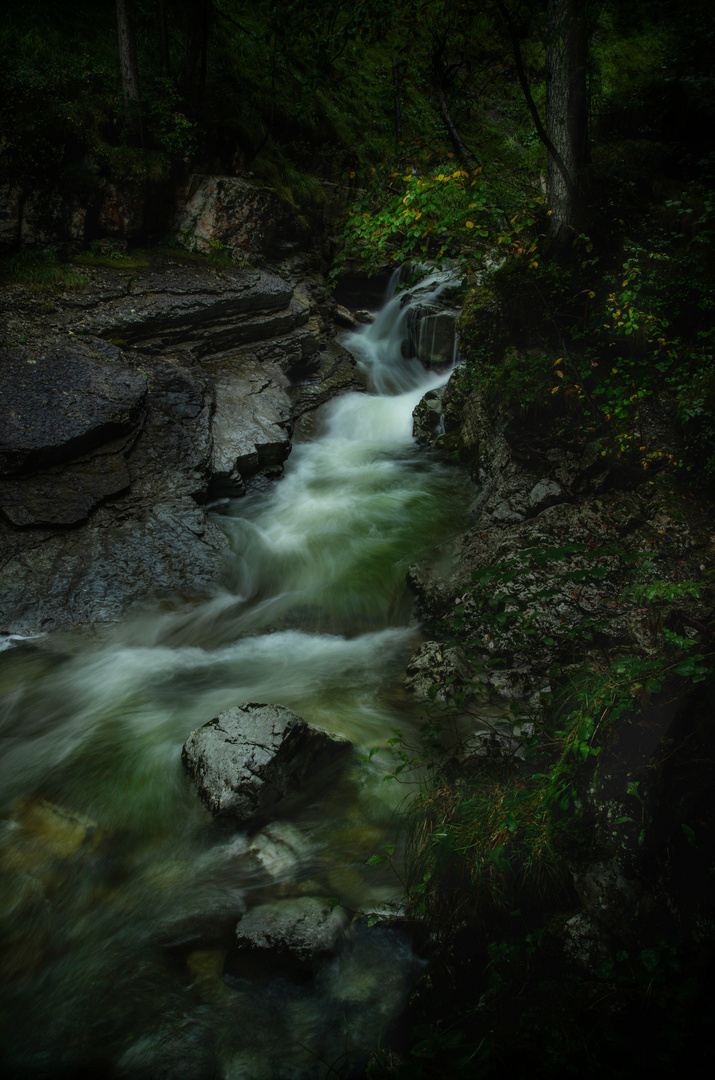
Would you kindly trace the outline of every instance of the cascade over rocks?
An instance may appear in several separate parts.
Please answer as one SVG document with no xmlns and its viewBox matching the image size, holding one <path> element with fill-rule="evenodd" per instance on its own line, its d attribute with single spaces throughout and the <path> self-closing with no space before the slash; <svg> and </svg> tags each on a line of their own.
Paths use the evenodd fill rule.
<svg viewBox="0 0 715 1080">
<path fill-rule="evenodd" d="M 97 267 L 85 268 L 86 288 L 53 296 L 52 304 L 17 286 L 6 289 L 0 302 L 6 327 L 6 346 L 0 350 L 4 381 L 0 398 L 0 633 L 32 633 L 74 624 L 117 619 L 128 607 L 153 595 L 205 592 L 221 579 L 225 538 L 201 506 L 211 497 L 241 495 L 256 479 L 279 476 L 290 450 L 293 425 L 335 394 L 361 387 L 352 357 L 332 339 L 331 307 L 321 281 L 304 273 L 298 259 L 291 272 L 300 285 L 266 270 L 218 268 L 157 253 L 132 270 Z"/>
<path fill-rule="evenodd" d="M 312 785 L 325 769 L 336 766 L 351 751 L 351 744 L 346 740 L 315 728 L 295 713 L 280 705 L 247 703 L 226 711 L 190 735 L 183 747 L 182 759 L 197 787 L 201 799 L 213 814 L 245 821 L 274 807 L 288 796 L 296 794 Z"/>
</svg>

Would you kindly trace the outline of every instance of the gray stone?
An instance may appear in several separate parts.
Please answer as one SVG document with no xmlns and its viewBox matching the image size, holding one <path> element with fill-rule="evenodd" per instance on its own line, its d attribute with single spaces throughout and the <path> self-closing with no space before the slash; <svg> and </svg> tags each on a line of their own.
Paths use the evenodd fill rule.
<svg viewBox="0 0 715 1080">
<path fill-rule="evenodd" d="M 4 383 L 0 395 L 0 504 L 6 519 L 18 528 L 34 525 L 74 525 L 86 519 L 91 511 L 108 497 L 127 489 L 131 480 L 126 458 L 139 432 L 144 415 L 147 390 L 146 377 L 123 362 L 120 351 L 102 342 L 87 343 L 59 341 L 44 349 L 24 348 L 0 352 Z"/>
<path fill-rule="evenodd" d="M 565 500 L 565 496 L 562 486 L 555 481 L 548 479 L 542 479 L 531 490 L 528 497 L 528 505 L 531 510 L 538 512 Z"/>
<path fill-rule="evenodd" d="M 229 176 L 193 175 L 185 189 L 179 192 L 179 208 L 173 225 L 180 242 L 190 249 L 210 254 L 218 250 L 230 252 L 236 258 L 250 254 L 264 253 L 278 242 L 294 241 L 297 227 L 295 217 L 271 191 L 242 179 Z"/>
<path fill-rule="evenodd" d="M 468 662 L 464 653 L 459 647 L 446 647 L 436 642 L 430 641 L 424 643 L 410 659 L 404 684 L 405 689 L 419 700 L 424 701 L 432 700 L 441 704 L 448 704 L 456 693 L 464 692 L 466 688 L 472 689 L 469 685 L 475 673 Z"/>
<path fill-rule="evenodd" d="M 231 486 L 240 487 L 242 480 L 263 468 L 281 464 L 290 453 L 291 405 L 287 391 L 288 379 L 275 364 L 262 364 L 248 358 L 240 352 L 222 355 L 205 364 L 204 368 L 211 377 L 215 388 L 216 407 L 213 422 L 212 482 L 215 490 L 219 487 L 227 494 Z"/>
<path fill-rule="evenodd" d="M 139 516 L 118 517 L 110 507 L 99 507 L 88 527 L 45 535 L 35 529 L 22 536 L 15 553 L 2 566 L 3 587 L 0 591 L 0 630 L 21 635 L 60 628 L 69 624 L 87 624 L 117 620 L 128 608 L 156 597 L 180 593 L 182 597 L 205 593 L 220 578 L 227 541 L 222 533 L 191 499 L 155 505 Z"/>
<path fill-rule="evenodd" d="M 226 711 L 190 735 L 183 747 L 182 759 L 197 787 L 203 802 L 213 814 L 245 820 L 274 807 L 284 799 L 306 788 L 330 766 L 337 767 L 352 748 L 348 741 L 315 728 L 295 713 L 281 705 L 246 703 Z"/>
<path fill-rule="evenodd" d="M 454 358 L 456 335 L 456 318 L 458 314 L 457 310 L 447 309 L 438 302 L 423 301 L 409 306 L 407 321 L 407 342 L 404 350 L 407 356 L 415 356 L 427 368 L 439 368 L 452 363 Z"/>
<path fill-rule="evenodd" d="M 413 411 L 413 435 L 420 444 L 431 445 L 443 431 L 443 397 L 445 387 L 427 391 Z"/>
<path fill-rule="evenodd" d="M 119 340 L 156 352 L 186 346 L 196 358 L 288 332 L 299 323 L 299 315 L 290 309 L 292 286 L 276 275 L 264 271 L 229 269 L 218 271 L 211 268 L 166 265 L 138 274 L 130 283 L 130 291 L 97 305 L 96 299 L 87 305 L 85 294 L 80 293 L 73 303 L 77 316 L 72 330 Z"/>
<path fill-rule="evenodd" d="M 256 862 L 260 868 L 261 872 L 276 880 L 296 879 L 299 872 L 303 870 L 315 852 L 307 845 L 305 835 L 287 821 L 279 820 L 270 823 L 255 836 L 248 847 L 248 853 Z"/>
<path fill-rule="evenodd" d="M 311 964 L 335 953 L 344 939 L 349 920 L 345 910 L 323 898 L 313 897 L 279 900 L 253 908 L 240 921 L 236 929 L 236 939 L 239 949 L 273 955 L 277 957 L 288 955 L 294 961 Z"/>
<path fill-rule="evenodd" d="M 126 365 L 119 350 L 104 342 L 84 343 L 63 339 L 42 348 L 24 347 L 0 350 L 3 379 L 0 397 L 0 474 L 7 476 L 25 476 L 83 456 L 97 447 L 128 435 L 136 430 L 142 416 L 147 386 L 142 374 Z"/>
<path fill-rule="evenodd" d="M 586 914 L 581 913 L 568 920 L 564 929 L 564 950 L 566 955 L 590 974 L 595 975 L 603 964 L 612 959 L 612 952 L 604 936 L 602 928 L 592 921 Z"/>
</svg>

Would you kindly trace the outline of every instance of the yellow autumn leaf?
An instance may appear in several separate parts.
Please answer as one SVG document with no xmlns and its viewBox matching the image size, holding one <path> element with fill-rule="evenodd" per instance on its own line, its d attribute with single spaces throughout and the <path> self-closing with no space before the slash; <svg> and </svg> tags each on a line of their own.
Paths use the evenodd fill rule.
<svg viewBox="0 0 715 1080">
<path fill-rule="evenodd" d="M 559 371 L 556 372 L 556 374 L 559 378 L 563 378 L 564 377 L 563 372 L 559 370 Z"/>
<path fill-rule="evenodd" d="M 474 228 L 474 224 L 472 220 L 467 220 L 465 224 L 466 228 L 470 229 Z"/>
<path fill-rule="evenodd" d="M 561 357 L 558 357 L 554 363 L 554 366 L 556 366 L 562 363 L 563 358 Z"/>
<path fill-rule="evenodd" d="M 559 391 L 559 387 L 557 384 L 551 391 L 552 394 L 554 394 Z"/>
</svg>

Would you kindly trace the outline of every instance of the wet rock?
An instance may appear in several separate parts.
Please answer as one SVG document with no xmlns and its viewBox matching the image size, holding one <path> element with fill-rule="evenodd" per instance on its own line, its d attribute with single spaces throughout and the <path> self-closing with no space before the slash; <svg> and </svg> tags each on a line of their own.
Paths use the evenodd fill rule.
<svg viewBox="0 0 715 1080">
<path fill-rule="evenodd" d="M 299 315 L 290 308 L 293 287 L 277 275 L 262 271 L 226 269 L 220 272 L 209 267 L 196 268 L 183 265 L 158 265 L 131 278 L 127 293 L 100 303 L 87 304 L 83 293 L 72 302 L 77 314 L 73 331 L 119 340 L 157 353 L 182 346 L 197 358 L 287 333 L 299 324 Z"/>
<path fill-rule="evenodd" d="M 564 932 L 564 950 L 567 956 L 591 975 L 596 975 L 602 965 L 612 959 L 612 953 L 602 928 L 584 913 L 580 913 L 570 919 L 566 924 Z"/>
<path fill-rule="evenodd" d="M 294 879 L 305 870 L 311 860 L 311 852 L 302 833 L 291 822 L 278 820 L 270 823 L 253 838 L 248 849 L 248 855 L 254 859 L 260 868 L 261 872 L 276 880 L 284 881 L 288 879 Z"/>
<path fill-rule="evenodd" d="M 196 595 L 221 580 L 226 540 L 199 507 L 212 495 L 234 495 L 279 474 L 289 450 L 293 419 L 302 417 L 304 429 L 317 406 L 342 391 L 362 388 L 349 353 L 325 337 L 332 310 L 320 279 L 292 282 L 269 272 L 207 266 L 157 254 L 131 268 L 85 267 L 86 288 L 54 296 L 51 306 L 17 286 L 0 295 L 0 316 L 7 322 L 6 339 L 30 343 L 3 351 L 4 382 L 0 392 L 0 537 L 0 631 L 24 634 L 116 618 L 135 603 L 160 595 Z"/>
<path fill-rule="evenodd" d="M 47 536 L 31 534 L 31 542 L 21 546 L 3 565 L 3 587 L 0 596 L 0 626 L 7 632 L 25 634 L 60 628 L 69 624 L 87 624 L 118 619 L 128 608 L 156 596 L 180 593 L 184 597 L 204 593 L 220 578 L 227 541 L 222 533 L 190 498 L 174 502 L 158 504 L 135 516 L 118 517 L 113 508 L 100 507 L 89 526 L 76 532 L 61 532 Z"/>
<path fill-rule="evenodd" d="M 338 304 L 335 311 L 335 320 L 338 325 L 347 329 L 354 330 L 358 328 L 360 323 L 355 314 L 342 305 Z"/>
<path fill-rule="evenodd" d="M 351 354 L 337 342 L 330 342 L 318 353 L 316 366 L 310 376 L 290 390 L 294 421 L 297 429 L 304 435 L 309 430 L 313 413 L 323 404 L 334 397 L 347 392 L 364 392 L 365 385 L 357 371 L 355 361 Z"/>
<path fill-rule="evenodd" d="M 70 860 L 82 852 L 91 851 L 100 840 L 95 822 L 71 810 L 41 798 L 24 797 L 17 800 L 10 809 L 8 816 L 14 827 L 6 833 L 6 841 L 0 848 L 0 859 L 6 873 L 11 868 L 16 872 L 28 872 L 42 879 L 51 874 L 57 860 Z"/>
<path fill-rule="evenodd" d="M 335 953 L 343 940 L 350 919 L 344 909 L 321 897 L 301 897 L 275 901 L 253 908 L 238 923 L 235 937 L 239 950 L 274 958 L 287 958 L 301 965 L 312 965 Z"/>
<path fill-rule="evenodd" d="M 291 412 L 287 378 L 276 365 L 248 360 L 241 352 L 217 357 L 205 364 L 205 369 L 212 379 L 215 390 L 216 407 L 213 419 L 212 488 L 220 494 L 228 494 L 242 487 L 243 480 L 264 468 L 281 464 L 290 452 Z"/>
<path fill-rule="evenodd" d="M 416 357 L 426 368 L 439 368 L 451 364 L 454 359 L 456 339 L 456 319 L 458 314 L 456 310 L 446 309 L 439 303 L 422 302 L 410 306 L 408 311 L 406 355 Z"/>
<path fill-rule="evenodd" d="M 129 486 L 129 474 L 126 459 L 143 420 L 147 390 L 146 379 L 124 362 L 120 351 L 102 342 L 85 343 L 57 341 L 45 349 L 21 348 L 0 352 L 4 384 L 0 396 L 0 504 L 5 517 L 15 526 L 42 524 L 71 525 L 85 519 L 96 505 Z"/>
<path fill-rule="evenodd" d="M 589 918 L 608 930 L 615 931 L 632 920 L 638 909 L 641 891 L 634 882 L 627 879 L 615 859 L 591 864 L 574 872 L 574 883 L 585 913 Z"/>
<path fill-rule="evenodd" d="M 288 709 L 279 705 L 246 703 L 229 710 L 191 734 L 183 746 L 182 759 L 197 786 L 201 799 L 213 814 L 246 820 L 273 807 L 287 797 L 313 785 L 321 773 L 331 766 L 336 767 L 349 753 L 352 745 L 346 740 L 319 730 Z"/>
<path fill-rule="evenodd" d="M 150 934 L 151 943 L 167 948 L 180 948 L 204 946 L 225 939 L 237 920 L 245 914 L 247 907 L 242 891 L 236 888 L 230 889 L 217 887 L 215 882 L 210 882 L 197 889 L 192 882 L 191 892 L 184 896 L 180 893 L 171 896 L 171 910 L 159 917 Z"/>
<path fill-rule="evenodd" d="M 413 435 L 418 442 L 425 445 L 433 444 L 443 432 L 443 403 L 444 387 L 429 391 L 424 395 L 413 412 Z"/>
<path fill-rule="evenodd" d="M 456 646 L 447 648 L 434 641 L 424 643 L 411 657 L 404 682 L 405 689 L 420 701 L 434 701 L 441 704 L 447 704 L 453 699 L 455 694 L 464 693 L 467 687 L 471 688 L 471 682 L 475 675 L 475 671 L 468 662 L 462 649 Z"/>
<path fill-rule="evenodd" d="M 495 728 L 476 731 L 463 743 L 462 752 L 464 757 L 487 758 L 512 758 L 521 756 L 522 746 L 522 739 L 505 720 L 501 730 Z"/>
</svg>

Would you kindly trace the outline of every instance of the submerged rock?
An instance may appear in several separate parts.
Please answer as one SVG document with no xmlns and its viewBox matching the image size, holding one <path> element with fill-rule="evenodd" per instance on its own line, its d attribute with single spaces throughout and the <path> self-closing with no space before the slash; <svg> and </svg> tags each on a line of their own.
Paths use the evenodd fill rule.
<svg viewBox="0 0 715 1080">
<path fill-rule="evenodd" d="M 330 766 L 337 766 L 352 747 L 348 741 L 314 727 L 292 711 L 280 705 L 247 703 L 224 712 L 190 735 L 183 748 L 182 759 L 197 786 L 201 799 L 213 814 L 247 820 L 312 784 Z"/>
<path fill-rule="evenodd" d="M 349 920 L 344 909 L 323 898 L 315 897 L 304 897 L 280 900 L 254 907 L 240 921 L 236 929 L 236 941 L 239 949 L 274 957 L 287 957 L 301 964 L 311 964 L 335 953 L 343 940 Z"/>
</svg>

